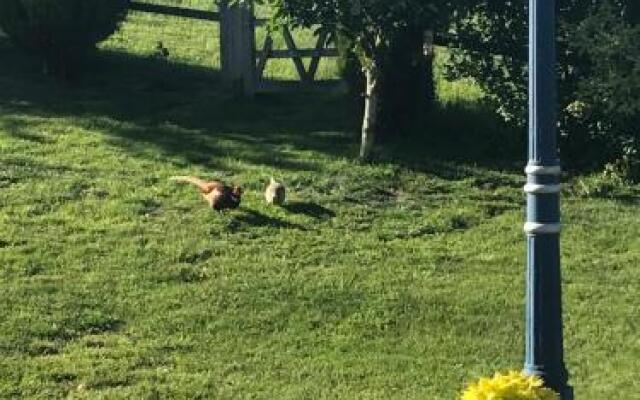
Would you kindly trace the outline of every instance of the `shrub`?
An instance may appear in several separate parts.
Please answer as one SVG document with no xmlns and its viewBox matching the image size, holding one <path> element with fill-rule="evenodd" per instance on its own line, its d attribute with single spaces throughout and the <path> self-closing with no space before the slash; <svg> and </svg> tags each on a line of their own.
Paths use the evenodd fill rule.
<svg viewBox="0 0 640 400">
<path fill-rule="evenodd" d="M 586 2 L 575 0 L 559 0 L 558 5 L 558 62 L 557 66 L 560 146 L 563 160 L 571 169 L 584 169 L 601 168 L 608 163 L 615 163 L 640 143 L 637 127 L 640 122 L 640 101 L 637 94 L 640 89 L 640 47 L 636 45 L 640 39 L 640 3 L 636 0 L 595 0 Z M 449 73 L 451 78 L 472 77 L 481 85 L 488 98 L 504 118 L 519 126 L 526 125 L 527 107 L 527 14 L 526 2 L 496 2 L 480 0 L 469 14 L 461 13 L 451 29 L 456 32 L 455 47 Z"/>
<path fill-rule="evenodd" d="M 85 53 L 114 32 L 127 14 L 129 0 L 0 0 L 0 29 L 6 32 L 15 43 L 27 49 L 34 51 L 44 60 L 46 72 L 68 79 L 76 73 L 80 61 Z"/>
<path fill-rule="evenodd" d="M 459 400 L 559 400 L 559 396 L 551 390 L 543 387 L 543 382 L 539 377 L 527 376 L 520 372 L 513 371 L 506 374 L 496 373 L 493 378 L 482 378 L 476 383 L 471 384 L 464 392 Z"/>
<path fill-rule="evenodd" d="M 598 144 L 592 151 L 598 153 L 592 157 L 611 164 L 605 169 L 614 171 L 627 181 L 640 181 L 640 132 L 637 128 L 640 122 L 640 48 L 637 44 L 640 39 L 640 25 L 625 20 L 616 6 L 608 2 L 604 2 L 595 13 L 586 18 L 576 28 L 569 48 L 585 60 L 581 67 L 583 71 L 575 94 L 576 100 L 568 106 L 567 118 L 588 135 L 587 138 Z M 584 149 L 578 148 L 574 151 L 576 157 L 585 155 Z"/>
</svg>

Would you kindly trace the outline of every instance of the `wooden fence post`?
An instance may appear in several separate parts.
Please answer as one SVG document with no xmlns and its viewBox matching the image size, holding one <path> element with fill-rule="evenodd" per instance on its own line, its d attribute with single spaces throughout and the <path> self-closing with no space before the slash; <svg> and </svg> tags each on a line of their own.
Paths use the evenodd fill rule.
<svg viewBox="0 0 640 400">
<path fill-rule="evenodd" d="M 220 14 L 220 47 L 222 74 L 223 81 L 235 92 L 249 97 L 254 95 L 256 90 L 255 23 L 252 3 L 248 2 L 230 5 L 228 0 L 221 0 L 219 8 Z"/>
</svg>

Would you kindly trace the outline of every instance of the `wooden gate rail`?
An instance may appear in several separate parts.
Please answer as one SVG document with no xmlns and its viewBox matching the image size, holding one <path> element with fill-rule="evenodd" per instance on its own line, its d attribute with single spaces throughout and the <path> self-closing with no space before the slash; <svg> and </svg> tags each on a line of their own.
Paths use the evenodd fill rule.
<svg viewBox="0 0 640 400">
<path fill-rule="evenodd" d="M 286 58 L 290 58 L 296 55 L 303 58 L 307 58 L 319 56 L 320 57 L 337 57 L 339 54 L 337 49 L 333 48 L 327 48 L 323 49 L 298 49 L 294 51 L 282 49 L 273 50 L 275 49 L 268 50 L 269 58 L 281 59 Z M 256 53 L 258 58 L 262 57 L 266 52 L 263 50 Z"/>
<path fill-rule="evenodd" d="M 342 82 L 338 80 L 319 82 L 315 80 L 320 61 L 325 57 L 335 57 L 339 56 L 338 49 L 327 46 L 333 41 L 329 32 L 321 32 L 318 36 L 315 47 L 310 49 L 299 49 L 296 44 L 293 36 L 287 27 L 282 27 L 278 30 L 282 35 L 287 49 L 273 49 L 273 40 L 271 31 L 268 33 L 263 44 L 262 50 L 256 51 L 257 62 L 255 76 L 258 91 L 264 91 L 295 90 L 295 88 L 307 90 L 326 89 L 333 90 L 343 88 Z M 264 72 L 268 59 L 287 59 L 291 59 L 294 65 L 300 81 L 271 82 L 264 79 Z M 304 65 L 303 58 L 311 58 L 308 68 Z"/>
<path fill-rule="evenodd" d="M 220 21 L 220 13 L 212 11 L 192 9 L 182 7 L 170 6 L 149 3 L 135 2 L 130 2 L 129 9 L 136 11 L 154 13 L 165 15 L 212 21 Z"/>
</svg>

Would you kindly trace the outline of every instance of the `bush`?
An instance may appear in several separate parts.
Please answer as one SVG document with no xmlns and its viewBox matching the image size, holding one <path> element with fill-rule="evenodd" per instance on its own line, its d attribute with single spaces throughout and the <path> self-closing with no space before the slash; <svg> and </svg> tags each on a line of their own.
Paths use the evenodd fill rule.
<svg viewBox="0 0 640 400">
<path fill-rule="evenodd" d="M 559 400 L 559 396 L 551 390 L 543 387 L 543 383 L 541 379 L 537 377 L 527 376 L 520 372 L 510 372 L 506 374 L 501 374 L 497 373 L 493 378 L 485 378 L 481 379 L 476 383 L 470 385 L 461 396 L 460 400 Z"/>
<path fill-rule="evenodd" d="M 38 54 L 44 60 L 46 72 L 68 79 L 77 73 L 78 66 L 85 53 L 114 32 L 127 14 L 129 0 L 0 0 L 0 29 L 6 32 L 15 43 Z"/>
<path fill-rule="evenodd" d="M 582 65 L 582 76 L 578 82 L 574 102 L 568 105 L 565 118 L 587 133 L 587 139 L 598 144 L 591 151 L 597 153 L 594 157 L 600 161 L 609 163 L 609 169 L 619 174 L 623 179 L 636 182 L 640 180 L 640 132 L 637 127 L 640 123 L 640 49 L 640 25 L 631 23 L 622 17 L 618 8 L 611 3 L 605 1 L 598 10 L 579 24 L 573 31 L 573 40 L 568 48 L 586 61 Z M 574 157 L 584 156 L 584 148 L 572 148 Z"/>
<path fill-rule="evenodd" d="M 636 45 L 640 39 L 640 3 L 636 0 L 597 0 L 586 2 L 575 0 L 560 0 L 558 4 L 558 92 L 560 146 L 563 160 L 571 169 L 586 169 L 601 168 L 608 163 L 616 163 L 626 154 L 634 153 L 628 148 L 640 145 L 637 127 L 640 120 L 640 98 L 636 95 L 640 89 L 640 47 Z M 495 2 L 478 0 L 475 7 L 469 14 L 462 14 L 451 29 L 456 32 L 455 48 L 449 72 L 451 78 L 472 77 L 481 85 L 488 98 L 503 117 L 519 127 L 526 124 L 527 108 L 527 9 L 525 4 L 511 1 Z"/>
</svg>

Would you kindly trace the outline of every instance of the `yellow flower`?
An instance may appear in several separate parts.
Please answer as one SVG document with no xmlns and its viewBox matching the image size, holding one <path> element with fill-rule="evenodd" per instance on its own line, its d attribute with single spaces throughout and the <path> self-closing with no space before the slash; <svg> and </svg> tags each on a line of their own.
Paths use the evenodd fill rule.
<svg viewBox="0 0 640 400">
<path fill-rule="evenodd" d="M 517 371 L 511 371 L 504 374 L 496 373 L 493 378 L 482 378 L 478 381 L 470 385 L 463 393 L 460 400 L 559 400 L 559 395 L 549 389 L 544 387 L 543 381 L 538 377 L 525 375 L 521 372 Z"/>
</svg>

